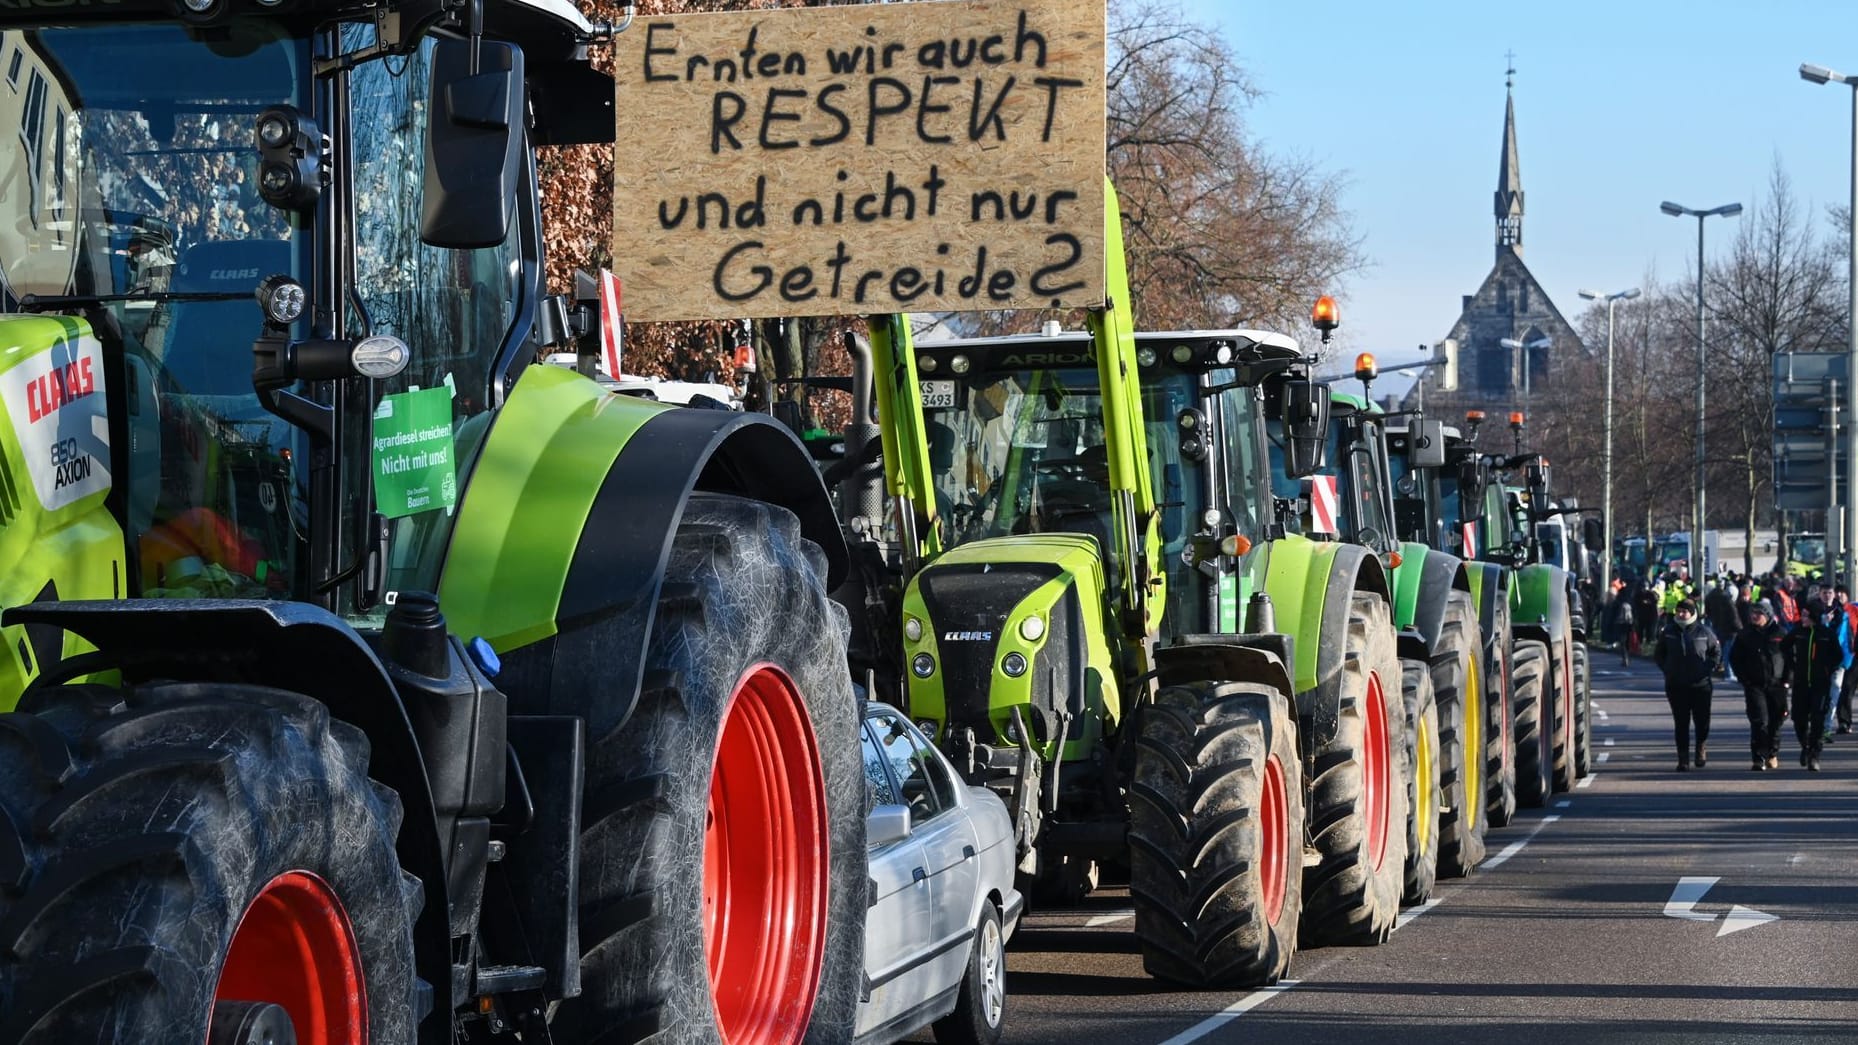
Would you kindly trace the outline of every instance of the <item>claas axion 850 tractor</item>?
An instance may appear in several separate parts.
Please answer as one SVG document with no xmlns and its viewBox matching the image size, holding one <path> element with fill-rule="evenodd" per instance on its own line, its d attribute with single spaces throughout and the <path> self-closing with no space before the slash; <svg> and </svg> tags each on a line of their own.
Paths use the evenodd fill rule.
<svg viewBox="0 0 1858 1045">
<path fill-rule="evenodd" d="M 611 33 L 558 2 L 124 1 L 0 10 L 8 83 L 0 205 L 0 609 L 0 1041 L 173 1043 L 482 1041 L 844 1042 L 850 1039 L 860 983 L 865 898 L 862 769 L 842 617 L 827 600 L 846 558 L 828 499 L 803 449 L 770 418 L 616 398 L 574 371 L 531 364 L 546 347 L 571 342 L 572 309 L 545 291 L 534 148 L 612 140 L 614 87 L 588 60 Z"/>
<path fill-rule="evenodd" d="M 1157 976 L 1194 985 L 1271 982 L 1282 975 L 1298 942 L 1371 942 L 1386 936 L 1397 913 L 1406 816 L 1400 757 L 1404 727 L 1384 566 L 1362 549 L 1281 536 L 1268 488 L 1263 386 L 1274 381 L 1305 449 L 1319 444 L 1324 388 L 1307 380 L 1307 359 L 1285 338 L 1250 331 L 1132 334 L 1116 211 L 1108 213 L 1110 305 L 1091 313 L 1088 331 L 912 344 L 900 319 L 873 327 L 888 488 L 911 549 L 901 611 L 909 711 L 974 781 L 998 790 L 1016 816 L 1023 871 L 1035 885 L 1076 893 L 1088 885 L 1093 862 L 1127 862 L 1146 968 Z"/>
</svg>

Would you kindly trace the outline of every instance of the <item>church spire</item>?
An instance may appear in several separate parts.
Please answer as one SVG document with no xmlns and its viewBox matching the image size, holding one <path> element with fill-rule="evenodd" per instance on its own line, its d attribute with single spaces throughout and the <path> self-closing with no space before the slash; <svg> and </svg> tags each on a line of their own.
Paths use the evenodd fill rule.
<svg viewBox="0 0 1858 1045">
<path fill-rule="evenodd" d="M 1512 53 L 1506 56 L 1510 59 L 1506 72 L 1506 110 L 1499 175 L 1495 199 L 1495 210 L 1498 254 L 1508 249 L 1520 256 L 1522 249 L 1522 220 L 1524 209 L 1515 126 L 1513 95 L 1513 80 L 1515 71 Z"/>
</svg>

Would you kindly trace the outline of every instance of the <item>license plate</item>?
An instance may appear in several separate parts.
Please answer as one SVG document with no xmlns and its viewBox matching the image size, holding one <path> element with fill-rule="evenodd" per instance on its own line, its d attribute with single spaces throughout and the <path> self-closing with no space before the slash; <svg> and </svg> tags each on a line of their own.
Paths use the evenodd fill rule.
<svg viewBox="0 0 1858 1045">
<path fill-rule="evenodd" d="M 920 383 L 922 405 L 926 408 L 951 408 L 956 405 L 955 388 L 957 383 L 952 380 L 925 380 Z"/>
</svg>

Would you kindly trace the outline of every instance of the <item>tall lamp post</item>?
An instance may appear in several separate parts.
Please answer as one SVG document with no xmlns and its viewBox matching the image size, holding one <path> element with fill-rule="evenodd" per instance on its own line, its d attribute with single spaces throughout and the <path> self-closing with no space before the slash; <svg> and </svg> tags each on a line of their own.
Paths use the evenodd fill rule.
<svg viewBox="0 0 1858 1045">
<path fill-rule="evenodd" d="M 1849 259 L 1848 285 L 1851 293 L 1845 414 L 1849 424 L 1858 423 L 1858 76 L 1842 75 L 1820 66 L 1801 64 L 1799 71 L 1802 78 L 1816 84 L 1839 83 L 1853 87 L 1853 116 L 1851 209 L 1850 218 L 1855 235 Z M 1846 485 L 1848 504 L 1842 542 L 1845 549 L 1846 566 L 1844 575 L 1849 589 L 1858 590 L 1858 511 L 1849 504 L 1858 494 L 1858 446 L 1847 445 Z M 1828 531 L 1836 524 L 1836 520 L 1828 520 Z"/>
<path fill-rule="evenodd" d="M 1522 384 L 1523 397 L 1526 405 L 1530 396 L 1530 363 L 1528 351 L 1539 349 L 1548 349 L 1552 343 L 1552 339 L 1546 336 L 1526 343 L 1516 339 L 1508 338 L 1500 339 L 1499 345 L 1510 350 L 1521 350 Z"/>
<path fill-rule="evenodd" d="M 1704 343 L 1705 323 L 1704 300 L 1704 219 L 1711 216 L 1732 217 L 1741 214 L 1742 206 L 1737 202 L 1706 210 L 1692 209 L 1667 201 L 1660 204 L 1661 212 L 1673 216 L 1692 216 L 1698 219 L 1697 302 L 1696 309 L 1697 331 L 1695 398 L 1696 403 L 1694 496 L 1690 544 L 1691 583 L 1700 584 L 1704 578 L 1703 537 L 1706 504 L 1705 495 L 1705 360 Z"/>
<path fill-rule="evenodd" d="M 1635 299 L 1642 293 L 1637 287 L 1609 294 L 1583 289 L 1578 292 L 1583 299 L 1604 301 L 1607 311 L 1607 334 L 1605 380 L 1605 404 L 1603 414 L 1603 501 L 1602 509 L 1603 545 L 1601 552 L 1601 572 L 1600 597 L 1604 599 L 1610 595 L 1612 576 L 1613 509 L 1612 482 L 1613 471 L 1612 452 L 1614 383 L 1614 308 L 1618 301 Z"/>
</svg>

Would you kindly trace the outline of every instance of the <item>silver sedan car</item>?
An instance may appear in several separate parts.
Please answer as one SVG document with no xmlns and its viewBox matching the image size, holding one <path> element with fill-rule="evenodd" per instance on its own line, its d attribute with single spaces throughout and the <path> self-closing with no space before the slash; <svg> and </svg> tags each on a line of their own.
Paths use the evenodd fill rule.
<svg viewBox="0 0 1858 1045">
<path fill-rule="evenodd" d="M 930 1025 L 940 1045 L 990 1045 L 1000 1040 L 1005 1014 L 1005 943 L 1016 927 L 1025 902 L 1014 886 L 1015 859 L 1011 819 L 1001 799 L 985 789 L 966 786 L 954 769 L 905 716 L 889 706 L 872 703 L 866 713 L 863 736 L 867 788 L 872 802 L 868 825 L 870 893 L 866 938 L 867 999 L 860 1006 L 857 1043 L 890 1042 Z"/>
</svg>

